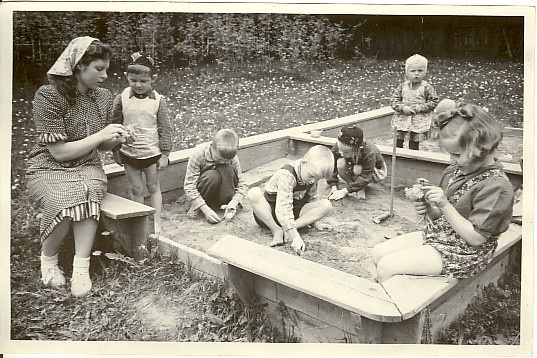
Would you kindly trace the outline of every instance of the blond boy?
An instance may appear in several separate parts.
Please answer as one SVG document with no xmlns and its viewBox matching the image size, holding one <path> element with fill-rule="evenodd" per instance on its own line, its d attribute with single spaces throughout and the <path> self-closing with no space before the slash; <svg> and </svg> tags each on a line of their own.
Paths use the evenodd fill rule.
<svg viewBox="0 0 537 358">
<path fill-rule="evenodd" d="M 248 194 L 256 222 L 261 226 L 270 229 L 273 236 L 271 246 L 283 245 L 288 241 L 292 242 L 291 246 L 297 254 L 301 254 L 306 247 L 297 229 L 310 225 L 320 230 L 327 229 L 328 225 L 317 222 L 330 213 L 332 206 L 328 199 L 319 199 L 317 189 L 317 182 L 321 179 L 327 179 L 331 177 L 334 166 L 334 158 L 330 150 L 323 146 L 318 145 L 309 149 L 303 158 L 284 166 L 275 172 L 265 185 L 263 190 L 257 187 L 250 190 Z"/>
</svg>

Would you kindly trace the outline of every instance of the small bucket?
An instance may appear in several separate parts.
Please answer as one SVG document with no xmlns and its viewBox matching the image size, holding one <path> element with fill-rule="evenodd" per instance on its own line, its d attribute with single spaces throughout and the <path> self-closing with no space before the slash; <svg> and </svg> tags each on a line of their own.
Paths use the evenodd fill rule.
<svg viewBox="0 0 537 358">
<path fill-rule="evenodd" d="M 316 138 L 320 137 L 322 132 L 322 130 L 311 130 L 310 133 L 311 137 Z"/>
</svg>

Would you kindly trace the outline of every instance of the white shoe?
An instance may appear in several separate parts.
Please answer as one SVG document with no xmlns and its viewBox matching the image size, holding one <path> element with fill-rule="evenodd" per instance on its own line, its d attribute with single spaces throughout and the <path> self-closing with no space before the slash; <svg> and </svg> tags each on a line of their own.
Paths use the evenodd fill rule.
<svg viewBox="0 0 537 358">
<path fill-rule="evenodd" d="M 49 266 L 41 267 L 42 277 L 41 279 L 44 285 L 50 286 L 56 288 L 60 287 L 66 284 L 66 280 L 63 274 L 58 265 Z"/>
<path fill-rule="evenodd" d="M 40 258 L 41 264 L 41 271 L 42 275 L 41 279 L 44 285 L 50 286 L 56 288 L 65 285 L 66 281 L 65 277 L 62 272 L 58 266 L 58 255 L 48 256 L 44 256 L 42 253 Z"/>
<path fill-rule="evenodd" d="M 73 263 L 73 272 L 71 280 L 71 291 L 72 295 L 76 297 L 80 297 L 84 296 L 88 294 L 92 287 L 91 280 L 89 274 L 89 258 L 86 259 L 75 256 Z"/>
</svg>

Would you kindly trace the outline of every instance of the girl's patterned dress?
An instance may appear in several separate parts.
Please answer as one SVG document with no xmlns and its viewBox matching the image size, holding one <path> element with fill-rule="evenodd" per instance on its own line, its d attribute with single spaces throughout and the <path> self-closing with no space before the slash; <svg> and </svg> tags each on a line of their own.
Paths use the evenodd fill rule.
<svg viewBox="0 0 537 358">
<path fill-rule="evenodd" d="M 89 91 L 85 94 L 77 93 L 75 104 L 69 104 L 66 98 L 58 92 L 54 86 L 46 85 L 37 90 L 33 104 L 33 117 L 38 135 L 38 143 L 29 155 L 30 159 L 27 169 L 27 183 L 30 197 L 38 203 L 43 209 L 40 225 L 40 238 L 42 242 L 48 237 L 56 225 L 66 217 L 79 221 L 89 218 L 99 219 L 101 201 L 106 190 L 107 180 L 96 148 L 76 159 L 63 162 L 57 161 L 48 150 L 46 144 L 62 140 L 68 142 L 80 140 L 101 130 L 110 123 L 113 96 L 108 90 L 99 88 Z"/>
<path fill-rule="evenodd" d="M 419 141 L 426 140 L 431 127 L 432 117 L 432 113 L 438 103 L 439 99 L 433 87 L 428 82 L 424 81 L 414 90 L 410 81 L 406 81 L 399 85 L 392 94 L 391 105 L 396 112 L 392 120 L 392 127 L 397 129 L 398 139 L 404 140 L 406 135 L 410 134 L 410 140 Z M 401 112 L 403 106 L 408 106 L 414 110 L 416 114 L 410 115 L 406 115 Z"/>
<path fill-rule="evenodd" d="M 423 233 L 425 243 L 433 247 L 439 251 L 442 257 L 443 265 L 443 274 L 452 275 L 458 279 L 471 277 L 482 270 L 491 260 L 497 245 L 497 240 L 499 235 L 488 238 L 482 245 L 476 246 L 471 246 L 459 236 L 443 215 L 434 221 L 429 221 Z M 446 194 L 450 203 L 455 206 L 461 199 L 466 194 L 476 185 L 481 182 L 490 178 L 497 177 L 501 177 L 508 181 L 507 177 L 503 171 L 499 169 L 491 169 L 479 174 L 467 181 L 457 190 L 450 195 L 448 195 L 450 187 L 460 175 L 460 169 L 456 168 L 449 180 L 446 190 Z M 508 209 L 506 215 L 510 215 Z"/>
</svg>

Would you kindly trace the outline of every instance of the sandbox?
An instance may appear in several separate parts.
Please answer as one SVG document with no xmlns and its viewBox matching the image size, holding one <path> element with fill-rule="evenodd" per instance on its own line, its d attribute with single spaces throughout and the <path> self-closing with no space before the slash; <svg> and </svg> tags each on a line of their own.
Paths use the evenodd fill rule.
<svg viewBox="0 0 537 358">
<path fill-rule="evenodd" d="M 398 275 L 380 285 L 372 280 L 370 250 L 377 243 L 403 233 L 418 230 L 421 224 L 408 199 L 404 198 L 403 189 L 420 177 L 428 178 L 431 182 L 438 182 L 442 172 L 450 160 L 445 153 L 398 149 L 395 165 L 392 172 L 392 147 L 378 144 L 388 166 L 390 174 L 384 183 L 368 187 L 366 201 L 350 197 L 334 203 L 334 210 L 324 221 L 332 225 L 332 230 L 320 232 L 313 229 L 301 229 L 307 248 L 302 258 L 291 252 L 289 245 L 269 249 L 270 233 L 255 224 L 247 201 L 234 220 L 213 225 L 206 223 L 203 218 L 189 219 L 186 215 L 188 208 L 183 196 L 182 186 L 190 149 L 170 154 L 170 166 L 161 175 L 161 187 L 165 204 L 163 210 L 163 233 L 158 241 L 162 250 L 171 250 L 195 273 L 227 280 L 236 290 L 240 297 L 246 301 L 249 295 L 255 295 L 267 305 L 266 310 L 273 323 L 304 342 L 405 343 L 434 342 L 434 337 L 461 313 L 479 289 L 498 280 L 499 276 L 508 269 L 512 260 L 520 260 L 522 226 L 514 223 L 503 236 L 495 258 L 488 268 L 474 278 L 460 281 L 444 277 L 416 278 Z M 238 153 L 248 186 L 261 185 L 273 171 L 288 161 L 301 157 L 307 149 L 316 144 L 332 146 L 342 125 L 358 124 L 370 138 L 384 136 L 391 131 L 389 124 L 394 111 L 387 107 L 373 111 L 241 139 Z M 110 165 L 105 168 L 109 179 L 109 192 L 129 198 L 128 185 L 121 166 Z M 522 184 L 522 169 L 518 163 L 505 163 L 505 170 L 515 189 Z M 395 184 L 393 216 L 380 224 L 374 224 L 373 217 L 390 209 L 390 189 L 391 175 Z M 280 257 L 287 270 L 273 270 L 274 257 Z M 321 137 L 311 137 L 310 130 L 323 129 Z M 253 260 L 253 255 L 260 255 L 258 260 Z"/>
</svg>

